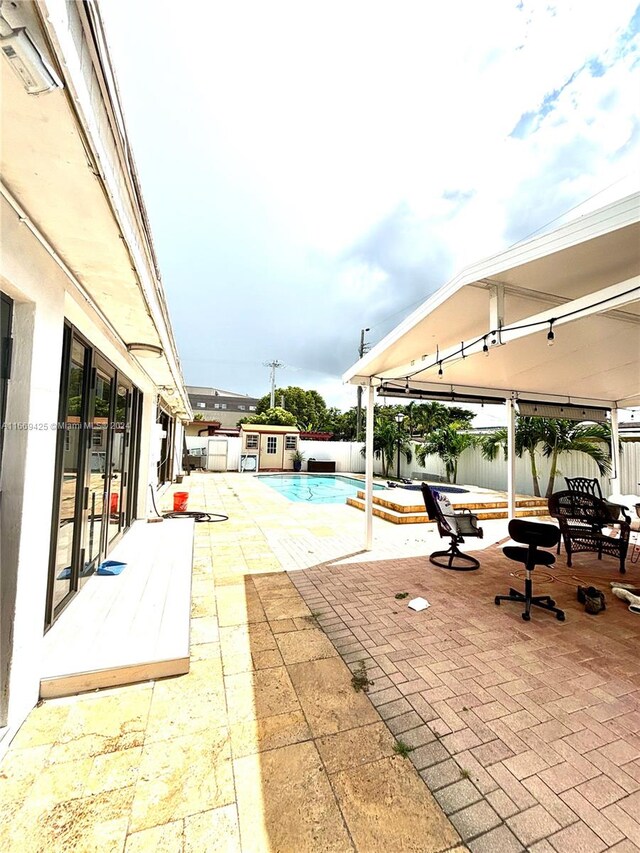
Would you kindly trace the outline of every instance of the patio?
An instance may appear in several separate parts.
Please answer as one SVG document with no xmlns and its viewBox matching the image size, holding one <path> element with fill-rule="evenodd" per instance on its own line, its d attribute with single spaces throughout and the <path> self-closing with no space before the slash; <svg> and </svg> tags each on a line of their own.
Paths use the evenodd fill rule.
<svg viewBox="0 0 640 853">
<path fill-rule="evenodd" d="M 506 851 L 630 851 L 640 848 L 640 664 L 637 659 L 640 619 L 609 594 L 606 611 L 590 617 L 574 599 L 578 578 L 607 590 L 609 580 L 618 578 L 613 562 L 578 554 L 571 574 L 560 556 L 553 582 L 554 595 L 568 612 L 565 624 L 539 612 L 525 625 L 516 604 L 493 605 L 493 596 L 510 586 L 510 569 L 496 545 L 507 533 L 504 520 L 486 520 L 480 571 L 461 574 L 435 569 L 426 558 L 439 540 L 426 525 L 395 526 L 375 518 L 375 551 L 361 551 L 363 516 L 349 507 L 291 504 L 248 474 L 193 474 L 181 487 L 190 489 L 190 508 L 229 514 L 229 522 L 196 525 L 191 632 L 191 669 L 188 675 L 46 702 L 32 712 L 1 765 L 2 850 L 198 851 L 439 850 Z M 416 614 L 394 595 L 400 592 L 427 597 L 432 607 Z M 361 669 L 364 660 L 370 693 L 355 692 L 350 678 Z M 407 758 L 393 751 L 396 738 L 412 749 Z M 625 580 L 640 581 L 640 569 L 630 565 Z M 540 572 L 535 589 L 547 591 Z"/>
</svg>

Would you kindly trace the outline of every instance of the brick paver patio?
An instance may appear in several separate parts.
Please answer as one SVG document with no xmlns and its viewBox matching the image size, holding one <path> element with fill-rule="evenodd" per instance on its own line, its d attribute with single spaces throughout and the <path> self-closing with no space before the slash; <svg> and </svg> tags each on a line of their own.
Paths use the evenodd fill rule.
<svg viewBox="0 0 640 853">
<path fill-rule="evenodd" d="M 640 617 L 609 593 L 609 580 L 619 578 L 615 560 L 580 554 L 575 557 L 572 571 L 560 555 L 553 577 L 539 571 L 533 585 L 541 593 L 550 592 L 568 616 L 563 624 L 544 611 L 534 612 L 530 623 L 521 620 L 522 605 L 507 602 L 496 608 L 492 598 L 516 583 L 508 576 L 513 567 L 495 546 L 483 552 L 480 571 L 461 573 L 437 569 L 424 558 L 323 565 L 290 576 L 345 660 L 354 668 L 363 660 L 372 684 L 369 697 L 393 733 L 413 748 L 412 761 L 472 851 L 623 851 L 640 850 Z M 593 617 L 576 601 L 576 586 L 586 582 L 606 591 L 608 609 Z M 417 614 L 394 596 L 404 592 L 429 599 L 431 607 Z M 640 580 L 640 571 L 631 565 L 624 580 Z"/>
</svg>

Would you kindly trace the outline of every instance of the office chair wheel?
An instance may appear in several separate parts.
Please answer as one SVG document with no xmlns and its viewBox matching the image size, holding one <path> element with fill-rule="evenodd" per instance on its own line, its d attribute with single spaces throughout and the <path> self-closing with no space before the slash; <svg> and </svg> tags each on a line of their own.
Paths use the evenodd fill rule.
<svg viewBox="0 0 640 853">
<path fill-rule="evenodd" d="M 522 612 L 522 619 L 525 621 L 530 621 L 531 617 L 529 613 L 524 612 L 523 614 Z"/>
<path fill-rule="evenodd" d="M 565 614 L 563 611 L 559 611 L 556 615 L 557 620 L 560 621 L 565 621 Z"/>
<path fill-rule="evenodd" d="M 495 599 L 495 604 L 499 606 L 500 604 L 500 600 L 499 596 L 496 596 Z"/>
<path fill-rule="evenodd" d="M 551 607 L 555 607 L 556 603 L 555 600 L 551 599 L 549 600 L 549 604 Z"/>
</svg>

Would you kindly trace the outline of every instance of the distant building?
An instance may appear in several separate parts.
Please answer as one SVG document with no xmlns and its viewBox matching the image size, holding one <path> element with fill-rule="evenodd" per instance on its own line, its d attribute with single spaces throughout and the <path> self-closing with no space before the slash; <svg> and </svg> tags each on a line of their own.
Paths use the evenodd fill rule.
<svg viewBox="0 0 640 853">
<path fill-rule="evenodd" d="M 197 420 L 203 422 L 203 427 L 211 423 L 219 422 L 221 430 L 236 428 L 241 418 L 255 415 L 259 399 L 245 395 L 210 387 L 186 386 L 189 399 L 194 416 L 203 415 Z M 191 428 L 187 434 L 195 434 Z"/>
</svg>

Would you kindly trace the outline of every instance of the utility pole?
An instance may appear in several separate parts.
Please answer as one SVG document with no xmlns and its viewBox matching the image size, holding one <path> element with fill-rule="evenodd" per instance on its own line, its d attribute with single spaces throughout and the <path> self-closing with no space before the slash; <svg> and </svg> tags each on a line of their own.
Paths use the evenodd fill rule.
<svg viewBox="0 0 640 853">
<path fill-rule="evenodd" d="M 275 404 L 275 375 L 276 369 L 286 366 L 277 360 L 270 361 L 262 364 L 270 368 L 270 388 L 271 386 L 270 395 L 270 408 L 273 408 Z"/>
<path fill-rule="evenodd" d="M 356 435 L 356 441 L 361 441 L 362 402 L 362 386 L 358 386 L 357 391 L 357 412 Z M 368 349 L 369 345 L 365 344 L 364 337 L 366 332 L 370 331 L 370 328 L 361 329 L 360 345 L 358 351 L 360 359 Z"/>
</svg>

